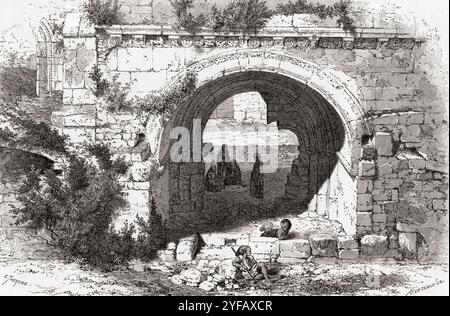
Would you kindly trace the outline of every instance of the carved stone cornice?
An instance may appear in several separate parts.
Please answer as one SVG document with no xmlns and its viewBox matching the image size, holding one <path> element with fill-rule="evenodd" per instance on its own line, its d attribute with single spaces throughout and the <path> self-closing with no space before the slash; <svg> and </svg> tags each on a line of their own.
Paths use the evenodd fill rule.
<svg viewBox="0 0 450 316">
<path fill-rule="evenodd" d="M 192 47 L 201 48 L 248 48 L 252 49 L 277 47 L 288 49 L 298 49 L 302 50 L 319 48 L 328 49 L 361 49 L 370 50 L 384 47 L 388 49 L 411 49 L 425 40 L 418 38 L 414 38 L 406 32 L 402 32 L 397 29 L 357 29 L 355 37 L 337 28 L 271 28 L 264 29 L 257 34 L 252 35 L 240 33 L 216 33 L 206 30 L 201 31 L 194 35 L 184 32 L 180 32 L 166 26 L 131 26 L 123 25 L 108 27 L 97 27 L 97 36 L 99 43 L 99 49 L 105 53 L 115 47 L 154 47 L 167 48 L 171 47 L 188 48 Z"/>
</svg>

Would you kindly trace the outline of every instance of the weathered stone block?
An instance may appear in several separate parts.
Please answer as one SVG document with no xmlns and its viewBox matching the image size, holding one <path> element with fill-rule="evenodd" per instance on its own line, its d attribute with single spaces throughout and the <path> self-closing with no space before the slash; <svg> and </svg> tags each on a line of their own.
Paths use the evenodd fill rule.
<svg viewBox="0 0 450 316">
<path fill-rule="evenodd" d="M 357 260 L 359 257 L 360 253 L 359 249 L 354 249 L 352 250 L 341 250 L 339 253 L 339 259 L 344 260 Z"/>
<path fill-rule="evenodd" d="M 181 273 L 181 277 L 188 285 L 197 286 L 198 286 L 199 283 L 201 283 L 203 277 L 202 276 L 201 272 L 197 270 L 192 268 L 184 271 Z"/>
<path fill-rule="evenodd" d="M 357 249 L 359 248 L 359 244 L 356 236 L 339 236 L 338 239 L 338 248 L 342 250 L 342 249 L 347 250 L 352 250 Z"/>
<path fill-rule="evenodd" d="M 406 124 L 409 125 L 420 125 L 424 123 L 425 117 L 424 113 L 411 113 L 413 114 L 409 114 L 406 119 Z"/>
<path fill-rule="evenodd" d="M 176 257 L 177 261 L 185 262 L 190 261 L 194 259 L 198 249 L 199 240 L 197 235 L 194 236 L 182 239 L 179 243 L 177 247 L 176 253 Z"/>
<path fill-rule="evenodd" d="M 448 210 L 448 201 L 442 200 L 433 200 L 433 209 L 437 211 L 444 210 Z"/>
<path fill-rule="evenodd" d="M 77 37 L 79 33 L 79 31 L 81 16 L 79 13 L 68 13 L 66 16 L 64 23 L 63 32 L 64 37 Z"/>
<path fill-rule="evenodd" d="M 397 125 L 399 121 L 398 119 L 398 115 L 396 114 L 390 114 L 386 115 L 383 115 L 374 119 L 373 122 L 374 125 Z"/>
<path fill-rule="evenodd" d="M 371 161 L 361 161 L 359 165 L 359 175 L 362 177 L 372 177 L 376 175 L 376 167 L 375 162 Z"/>
<path fill-rule="evenodd" d="M 142 71 L 151 71 L 153 68 L 153 53 L 152 48 L 122 48 L 118 50 L 118 70 L 121 71 L 139 72 Z"/>
<path fill-rule="evenodd" d="M 309 238 L 312 251 L 312 255 L 318 257 L 337 257 L 337 240 L 333 236 L 324 234 L 319 234 L 317 235 L 313 235 Z"/>
<path fill-rule="evenodd" d="M 398 238 L 398 242 L 400 249 L 405 250 L 409 252 L 414 254 L 417 253 L 417 233 L 406 233 L 400 232 Z"/>
<path fill-rule="evenodd" d="M 377 148 L 371 147 L 364 147 L 363 146 L 361 155 L 362 159 L 367 160 L 373 160 L 375 159 L 377 154 L 376 149 Z"/>
<path fill-rule="evenodd" d="M 419 125 L 411 125 L 407 127 L 406 128 L 404 132 L 401 137 L 401 141 L 405 143 L 417 143 L 421 141 L 421 139 L 420 137 L 422 132 Z"/>
<path fill-rule="evenodd" d="M 371 180 L 358 180 L 357 187 L 357 192 L 358 194 L 362 194 L 371 193 L 373 189 L 373 181 Z"/>
<path fill-rule="evenodd" d="M 280 249 L 280 256 L 283 258 L 294 258 L 305 259 L 309 258 L 311 254 L 311 250 L 310 243 L 308 240 L 290 240 L 286 241 L 281 241 Z"/>
<path fill-rule="evenodd" d="M 401 187 L 401 186 L 404 182 L 404 180 L 398 179 L 399 180 L 396 179 L 392 180 L 386 180 L 384 187 L 384 188 L 388 190 L 391 189 L 397 189 Z"/>
<path fill-rule="evenodd" d="M 96 103 L 96 99 L 92 91 L 88 89 L 73 89 L 72 91 L 73 95 L 72 100 L 72 104 L 77 105 L 83 105 L 94 104 Z"/>
<path fill-rule="evenodd" d="M 358 212 L 357 215 L 357 226 L 368 227 L 370 227 L 372 224 L 372 217 L 370 213 L 362 213 Z"/>
<path fill-rule="evenodd" d="M 280 254 L 280 241 L 275 239 L 269 238 L 251 238 L 250 241 L 249 245 L 252 249 L 252 251 L 255 255 L 258 254 L 273 256 L 276 256 Z"/>
<path fill-rule="evenodd" d="M 393 155 L 393 148 L 394 148 L 393 144 L 393 140 L 391 134 L 387 133 L 383 133 L 379 132 L 381 133 L 376 133 L 374 140 L 376 149 L 379 156 L 387 156 L 389 157 Z"/>
<path fill-rule="evenodd" d="M 383 165 L 378 167 L 378 175 L 379 177 L 383 177 L 384 176 L 392 173 L 393 171 L 393 170 L 390 164 L 385 164 Z"/>
<path fill-rule="evenodd" d="M 389 201 L 391 198 L 390 192 L 385 190 L 374 190 L 373 193 L 373 200 L 376 201 Z"/>
<path fill-rule="evenodd" d="M 203 290 L 207 292 L 212 292 L 215 288 L 215 284 L 213 282 L 205 281 L 203 282 L 199 285 L 199 289 Z"/>
<path fill-rule="evenodd" d="M 366 211 L 365 212 L 371 211 L 373 208 L 373 198 L 372 194 L 358 194 L 357 201 L 357 210 L 362 212 Z"/>
<path fill-rule="evenodd" d="M 361 240 L 361 254 L 365 256 L 373 256 L 382 255 L 386 253 L 388 249 L 388 239 L 386 236 L 366 235 Z"/>
<path fill-rule="evenodd" d="M 128 190 L 130 191 L 125 191 L 125 193 L 129 202 L 131 206 L 139 206 L 144 207 L 148 205 L 150 199 L 149 194 L 149 192 L 144 190 Z"/>
<path fill-rule="evenodd" d="M 446 165 L 446 164 L 434 161 L 427 161 L 426 164 L 426 169 L 431 171 L 448 174 L 448 165 Z"/>
<path fill-rule="evenodd" d="M 374 214 L 372 217 L 372 221 L 375 223 L 386 223 L 387 219 L 387 215 L 385 214 Z"/>
</svg>

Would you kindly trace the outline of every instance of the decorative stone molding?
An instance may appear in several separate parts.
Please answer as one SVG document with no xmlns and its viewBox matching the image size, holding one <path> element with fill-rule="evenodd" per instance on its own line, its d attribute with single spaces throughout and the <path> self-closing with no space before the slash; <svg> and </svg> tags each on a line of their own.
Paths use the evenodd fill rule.
<svg viewBox="0 0 450 316">
<path fill-rule="evenodd" d="M 320 48 L 331 49 L 338 49 L 342 48 L 343 40 L 342 38 L 320 38 L 319 42 L 318 44 Z"/>
<path fill-rule="evenodd" d="M 357 49 L 377 49 L 379 45 L 379 43 L 378 39 L 356 39 L 354 42 L 354 48 Z"/>
<path fill-rule="evenodd" d="M 358 38 L 353 37 L 339 29 L 327 28 L 308 28 L 296 30 L 282 28 L 278 30 L 266 29 L 256 35 L 249 36 L 241 33 L 218 34 L 206 30 L 195 35 L 184 32 L 178 32 L 169 27 L 149 26 L 134 26 L 98 27 L 97 30 L 100 46 L 105 51 L 118 47 L 155 47 L 210 48 L 214 47 L 221 48 L 261 48 L 279 47 L 287 49 L 314 49 L 318 48 L 333 49 L 378 49 L 383 42 L 388 49 L 412 49 L 416 44 L 424 41 L 424 39 L 413 39 L 408 33 L 390 29 L 357 29 Z"/>
</svg>

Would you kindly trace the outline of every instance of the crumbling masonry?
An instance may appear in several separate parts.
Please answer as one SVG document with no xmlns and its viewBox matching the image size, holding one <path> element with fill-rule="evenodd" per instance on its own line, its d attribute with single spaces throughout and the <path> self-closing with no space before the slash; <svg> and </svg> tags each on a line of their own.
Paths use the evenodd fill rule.
<svg viewBox="0 0 450 316">
<path fill-rule="evenodd" d="M 357 38 L 338 29 L 319 27 L 267 29 L 254 36 L 201 32 L 195 36 L 175 31 L 170 27 L 147 25 L 125 25 L 109 27 L 94 27 L 82 14 L 67 14 L 63 32 L 62 84 L 40 84 L 41 88 L 62 89 L 64 105 L 52 115 L 53 125 L 69 137 L 74 146 L 87 142 L 104 142 L 132 163 L 131 173 L 123 179 L 130 204 L 117 219 L 118 223 L 147 213 L 147 205 L 152 195 L 157 199 L 159 208 L 168 224 L 173 227 L 187 222 L 196 224 L 197 216 L 204 206 L 204 163 L 174 164 L 167 159 L 171 141 L 169 137 L 171 127 L 183 126 L 191 130 L 193 119 L 202 119 L 204 125 L 220 103 L 239 93 L 258 91 L 267 103 L 267 123 L 277 122 L 279 128 L 292 131 L 298 138 L 302 149 L 288 179 L 286 190 L 290 198 L 303 200 L 309 207 L 309 211 L 340 222 L 349 238 L 336 241 L 335 248 L 341 251 L 329 255 L 352 259 L 361 255 L 384 255 L 390 250 L 408 251 L 418 256 L 421 261 L 441 262 L 446 260 L 448 233 L 448 177 L 447 144 L 448 126 L 445 102 L 427 72 L 427 40 L 406 32 L 390 29 L 359 29 Z M 174 112 L 170 122 L 163 127 L 154 116 L 144 123 L 131 113 L 109 113 L 104 102 L 94 96 L 95 83 L 89 78 L 94 65 L 99 66 L 109 79 L 116 75 L 122 83 L 132 83 L 132 95 L 141 96 L 170 87 L 188 71 L 198 74 L 198 88 L 193 98 Z M 21 232 L 9 226 L 8 204 L 13 198 L 13 189 L 0 168 L 1 235 L 1 255 L 17 255 L 21 243 L 29 241 L 20 237 Z M 153 155 L 146 161 L 133 149 L 138 134 L 145 134 Z M 290 243 L 281 246 L 286 252 L 309 251 L 310 246 Z M 48 63 L 45 58 L 39 66 L 43 74 L 59 63 Z M 150 172 L 153 166 L 162 166 L 158 175 Z M 56 80 L 40 76 L 40 80 Z"/>
</svg>

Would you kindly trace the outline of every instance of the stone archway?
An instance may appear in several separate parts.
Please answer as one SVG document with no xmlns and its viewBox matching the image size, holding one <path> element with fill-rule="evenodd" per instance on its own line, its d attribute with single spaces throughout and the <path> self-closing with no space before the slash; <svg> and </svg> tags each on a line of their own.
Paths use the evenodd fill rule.
<svg viewBox="0 0 450 316">
<path fill-rule="evenodd" d="M 302 143 L 300 147 L 301 154 L 294 164 L 292 173 L 287 184 L 292 196 L 302 196 L 313 211 L 334 220 L 340 221 L 348 234 L 356 234 L 357 204 L 357 178 L 362 136 L 372 134 L 363 119 L 363 109 L 357 97 L 358 91 L 350 78 L 344 74 L 274 50 L 229 50 L 193 64 L 185 70 L 198 74 L 198 88 L 194 97 L 178 109 L 161 134 L 159 149 L 159 158 L 167 167 L 162 183 L 168 193 L 163 203 L 166 207 L 166 216 L 171 226 L 178 226 L 196 222 L 197 216 L 204 207 L 204 191 L 203 182 L 205 170 L 203 163 L 169 163 L 168 156 L 171 145 L 174 141 L 170 141 L 170 133 L 173 127 L 184 127 L 193 132 L 193 119 L 200 119 L 204 128 L 211 114 L 218 105 L 233 95 L 253 91 L 259 91 L 268 105 L 268 123 L 277 122 L 279 127 L 294 132 Z M 175 80 L 179 80 L 185 73 L 181 73 Z"/>
</svg>

